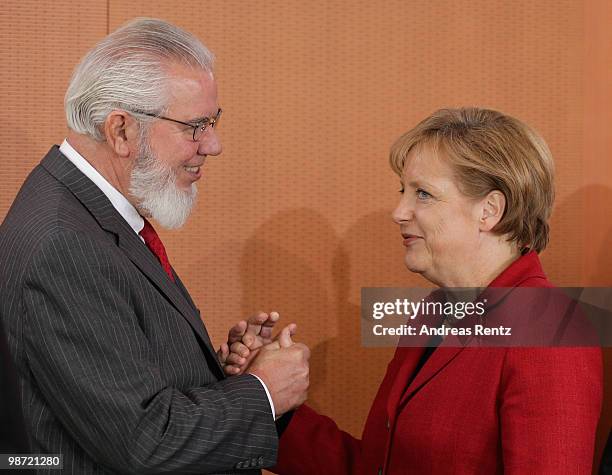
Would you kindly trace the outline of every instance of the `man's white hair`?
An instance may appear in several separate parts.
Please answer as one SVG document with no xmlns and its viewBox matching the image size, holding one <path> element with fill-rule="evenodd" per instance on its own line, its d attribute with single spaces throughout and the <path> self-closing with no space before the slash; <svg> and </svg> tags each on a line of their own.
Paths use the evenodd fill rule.
<svg viewBox="0 0 612 475">
<path fill-rule="evenodd" d="M 138 202 L 138 210 L 144 217 L 151 217 L 166 229 L 174 229 L 182 227 L 188 218 L 197 199 L 197 186 L 193 182 L 188 190 L 181 190 L 176 184 L 177 177 L 176 172 L 173 168 L 157 157 L 151 146 L 147 130 L 141 129 L 139 150 L 130 179 L 130 193 Z"/>
<path fill-rule="evenodd" d="M 161 20 L 148 18 L 138 18 L 127 23 L 105 38 L 86 54 L 75 70 L 65 96 L 65 109 L 69 128 L 78 133 L 85 134 L 98 141 L 105 140 L 101 126 L 110 112 L 117 109 L 162 114 L 168 105 L 168 64 L 174 62 L 212 72 L 214 56 L 195 36 L 173 25 Z M 140 120 L 146 122 L 145 115 Z"/>
</svg>

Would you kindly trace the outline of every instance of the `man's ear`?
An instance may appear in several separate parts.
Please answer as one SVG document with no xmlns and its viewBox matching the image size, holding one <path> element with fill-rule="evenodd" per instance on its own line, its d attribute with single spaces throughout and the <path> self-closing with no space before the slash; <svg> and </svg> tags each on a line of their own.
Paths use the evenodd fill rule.
<svg viewBox="0 0 612 475">
<path fill-rule="evenodd" d="M 480 218 L 480 231 L 491 231 L 495 226 L 503 217 L 506 205 L 506 199 L 504 194 L 498 190 L 494 190 L 490 192 L 480 201 L 481 205 L 479 208 Z"/>
<path fill-rule="evenodd" d="M 121 110 L 113 110 L 107 117 L 104 123 L 104 135 L 109 146 L 119 157 L 128 157 L 130 154 L 130 146 L 129 141 L 134 133 L 133 128 L 136 125 L 130 115 Z"/>
</svg>

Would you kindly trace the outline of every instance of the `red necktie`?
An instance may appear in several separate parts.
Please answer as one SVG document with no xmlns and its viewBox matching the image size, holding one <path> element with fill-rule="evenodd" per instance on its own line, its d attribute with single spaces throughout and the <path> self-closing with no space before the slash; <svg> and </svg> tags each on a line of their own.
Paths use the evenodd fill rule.
<svg viewBox="0 0 612 475">
<path fill-rule="evenodd" d="M 144 219 L 144 227 L 140 232 L 140 234 L 144 240 L 146 245 L 157 258 L 168 276 L 174 282 L 175 280 L 164 246 L 161 240 L 152 225 L 148 221 L 147 219 Z"/>
</svg>

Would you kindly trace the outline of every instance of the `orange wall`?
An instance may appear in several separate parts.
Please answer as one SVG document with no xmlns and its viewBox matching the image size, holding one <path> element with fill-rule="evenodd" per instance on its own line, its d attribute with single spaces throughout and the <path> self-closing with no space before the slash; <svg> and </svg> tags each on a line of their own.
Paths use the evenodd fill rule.
<svg viewBox="0 0 612 475">
<path fill-rule="evenodd" d="M 478 105 L 496 108 L 519 117 L 539 130 L 549 143 L 557 164 L 557 205 L 552 221 L 552 241 L 542 260 L 552 280 L 561 285 L 612 285 L 612 135 L 609 131 L 612 120 L 612 8 L 609 1 L 453 0 L 440 1 L 294 0 L 200 2 L 188 1 L 3 1 L 0 36 L 0 140 L 5 153 L 0 163 L 0 219 L 4 216 L 22 180 L 53 143 L 59 143 L 64 135 L 63 95 L 73 67 L 89 47 L 126 20 L 141 15 L 167 19 L 197 34 L 217 55 L 217 73 L 224 116 L 220 129 L 225 153 L 208 161 L 200 189 L 200 205 L 183 231 L 161 233 L 172 260 L 200 306 L 214 342 L 221 343 L 229 324 L 259 309 L 278 309 L 285 321 L 298 321 L 300 338 L 313 348 L 311 404 L 334 418 L 347 430 L 358 435 L 392 349 L 361 349 L 358 324 L 359 292 L 363 286 L 414 286 L 427 284 L 403 269 L 401 242 L 389 216 L 397 198 L 398 181 L 387 165 L 387 151 L 393 140 L 433 110 L 443 106 Z M 608 403 L 600 438 L 612 419 Z M 612 392 L 608 376 L 607 400 Z M 609 369 L 612 353 L 606 355 Z"/>
</svg>

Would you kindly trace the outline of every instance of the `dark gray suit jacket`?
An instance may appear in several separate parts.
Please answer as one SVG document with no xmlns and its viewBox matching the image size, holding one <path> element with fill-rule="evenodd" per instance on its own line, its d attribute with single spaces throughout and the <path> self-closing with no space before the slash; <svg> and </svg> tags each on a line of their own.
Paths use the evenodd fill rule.
<svg viewBox="0 0 612 475">
<path fill-rule="evenodd" d="M 19 394 L 17 390 L 18 382 L 13 365 L 13 361 L 8 348 L 2 324 L 0 323 L 0 454 L 27 454 L 31 453 L 28 445 L 22 413 Z"/>
<path fill-rule="evenodd" d="M 275 464 L 278 439 L 267 396 L 260 382 L 250 374 L 225 379 L 198 311 L 179 279 L 173 284 L 154 256 L 95 184 L 81 173 L 55 146 L 27 178 L 0 228 L 0 313 L 19 375 L 26 426 L 34 453 L 63 453 L 65 473 L 244 473 Z"/>
</svg>

